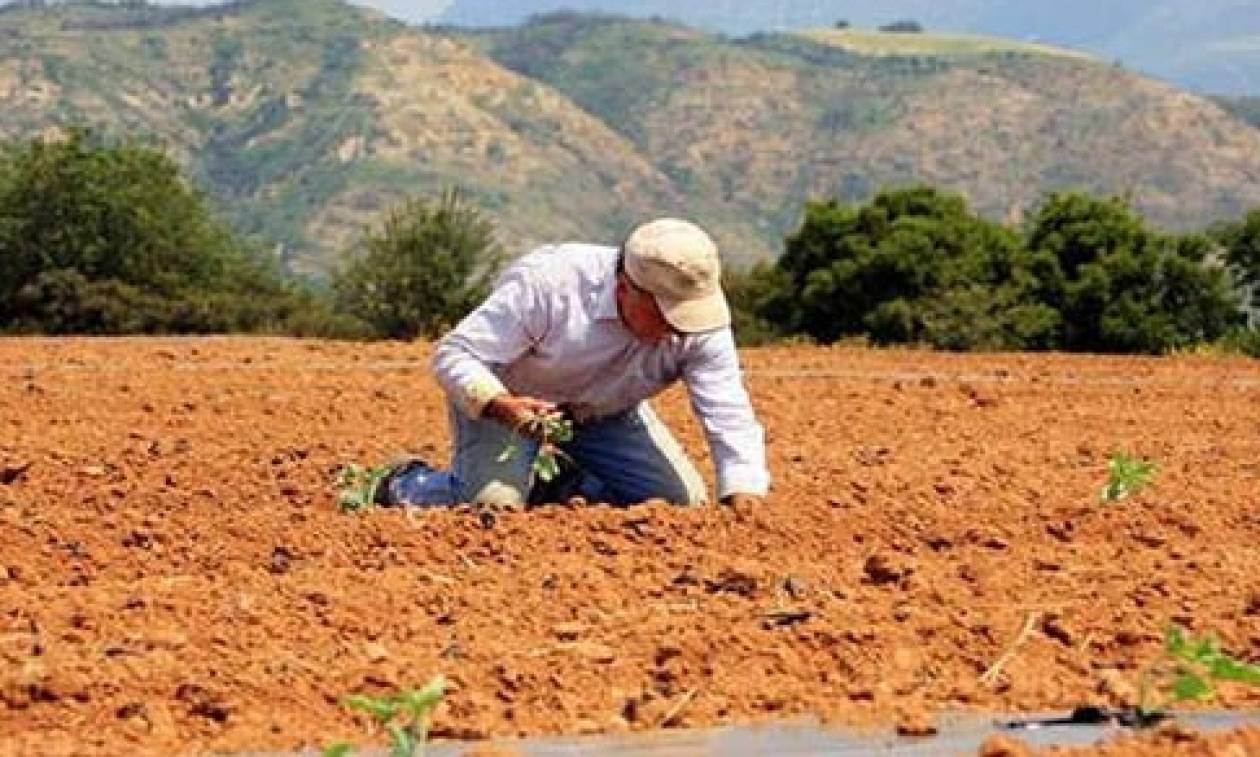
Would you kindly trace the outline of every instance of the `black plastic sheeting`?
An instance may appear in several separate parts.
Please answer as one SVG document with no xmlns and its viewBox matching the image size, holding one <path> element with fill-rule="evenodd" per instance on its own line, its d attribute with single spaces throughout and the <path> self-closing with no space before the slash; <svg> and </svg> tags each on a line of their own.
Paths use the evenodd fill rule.
<svg viewBox="0 0 1260 757">
<path fill-rule="evenodd" d="M 847 731 L 826 729 L 815 723 L 793 723 L 763 727 L 733 727 L 708 730 L 684 730 L 613 737 L 563 737 L 494 742 L 510 753 L 530 757 L 762 757 L 769 754 L 814 757 L 883 754 L 908 755 L 943 755 L 976 754 L 984 740 L 999 733 L 1017 738 L 1034 747 L 1067 746 L 1089 746 L 1136 730 L 1105 716 L 1090 717 L 1079 712 L 1071 714 L 991 717 L 966 716 L 941 718 L 937 735 L 923 738 L 903 737 L 887 731 Z M 1176 722 L 1207 732 L 1233 729 L 1246 724 L 1260 725 L 1260 712 L 1198 712 L 1176 714 Z M 476 747 L 470 744 L 433 743 L 426 749 L 426 757 L 460 757 Z M 387 754 L 383 751 L 364 751 L 362 755 Z"/>
</svg>

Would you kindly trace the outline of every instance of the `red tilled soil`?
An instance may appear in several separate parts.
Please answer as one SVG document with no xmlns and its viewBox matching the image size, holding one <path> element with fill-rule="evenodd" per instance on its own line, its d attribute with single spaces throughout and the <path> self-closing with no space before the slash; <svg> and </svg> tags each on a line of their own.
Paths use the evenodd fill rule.
<svg viewBox="0 0 1260 757">
<path fill-rule="evenodd" d="M 986 741 L 979 753 L 979 757 L 1092 757 L 1244 757 L 1260 754 L 1260 728 L 1252 726 L 1244 727 L 1231 732 L 1205 734 L 1173 724 L 1169 724 L 1151 732 L 1128 735 L 1097 746 L 1086 748 L 1056 748 L 1033 750 L 1016 739 L 996 735 Z"/>
<path fill-rule="evenodd" d="M 814 714 L 838 723 L 923 725 L 924 714 L 943 710 L 1038 711 L 1130 702 L 1139 668 L 1158 655 L 1167 623 L 1217 633 L 1228 651 L 1260 660 L 1260 361 L 1197 358 L 1155 359 L 1011 355 L 973 356 L 794 348 L 748 352 L 749 386 L 768 433 L 776 490 L 760 510 L 554 507 L 487 517 L 469 512 L 339 514 L 332 480 L 339 465 L 381 461 L 404 449 L 443 460 L 449 440 L 442 399 L 428 372 L 426 345 L 361 345 L 263 339 L 208 340 L 0 340 L 0 752 L 39 754 L 285 749 L 347 741 L 383 743 L 337 701 L 350 692 L 383 694 L 445 674 L 457 687 L 438 714 L 436 735 L 461 739 L 776 721 Z M 1099 502 L 1109 455 L 1119 449 L 1152 459 L 1161 466 L 1153 486 L 1119 504 Z M 658 405 L 707 472 L 707 452 L 680 391 Z M 1225 687 L 1219 702 L 1233 708 L 1258 708 L 1260 694 Z"/>
</svg>

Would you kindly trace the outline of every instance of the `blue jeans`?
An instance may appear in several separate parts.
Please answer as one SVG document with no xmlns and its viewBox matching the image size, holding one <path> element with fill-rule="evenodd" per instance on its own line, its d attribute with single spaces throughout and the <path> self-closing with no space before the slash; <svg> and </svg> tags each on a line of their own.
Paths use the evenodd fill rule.
<svg viewBox="0 0 1260 757">
<path fill-rule="evenodd" d="M 391 500 L 402 505 L 448 505 L 462 502 L 501 505 L 535 503 L 541 492 L 563 492 L 560 496 L 581 496 L 588 501 L 627 505 L 658 498 L 680 505 L 700 504 L 707 500 L 703 480 L 683 449 L 645 401 L 621 413 L 575 425 L 573 439 L 558 446 L 577 467 L 550 488 L 536 481 L 531 467 L 540 445 L 519 435 L 496 420 L 470 418 L 452 405 L 449 410 L 455 446 L 451 470 L 442 472 L 420 464 L 392 479 L 390 486 Z"/>
</svg>

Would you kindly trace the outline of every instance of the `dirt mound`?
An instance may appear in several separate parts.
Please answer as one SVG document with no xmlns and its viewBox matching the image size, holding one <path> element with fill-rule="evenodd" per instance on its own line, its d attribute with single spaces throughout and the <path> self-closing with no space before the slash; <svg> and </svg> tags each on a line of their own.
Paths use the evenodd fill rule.
<svg viewBox="0 0 1260 757">
<path fill-rule="evenodd" d="M 338 703 L 345 693 L 386 693 L 444 673 L 456 687 L 438 713 L 436 736 L 463 739 L 779 721 L 810 713 L 844 724 L 916 722 L 939 710 L 1040 711 L 1131 699 L 1140 667 L 1157 656 L 1166 624 L 1217 632 L 1225 649 L 1255 660 L 1260 646 L 1260 363 L 1237 360 L 935 355 L 921 352 L 784 349 L 746 352 L 750 389 L 768 432 L 775 489 L 762 510 L 552 507 L 485 517 L 470 511 L 337 513 L 332 481 L 343 463 L 380 461 L 403 449 L 442 459 L 449 439 L 439 391 L 427 371 L 427 345 L 359 345 L 264 339 L 132 340 L 21 340 L 0 340 L 0 752 L 102 754 L 291 748 L 383 740 Z M 1151 487 L 1115 505 L 1098 501 L 1109 457 L 1117 449 L 1154 460 L 1160 469 Z M 658 405 L 707 472 L 707 455 L 683 394 L 672 391 Z M 1260 695 L 1224 687 L 1223 705 L 1255 708 Z"/>
</svg>

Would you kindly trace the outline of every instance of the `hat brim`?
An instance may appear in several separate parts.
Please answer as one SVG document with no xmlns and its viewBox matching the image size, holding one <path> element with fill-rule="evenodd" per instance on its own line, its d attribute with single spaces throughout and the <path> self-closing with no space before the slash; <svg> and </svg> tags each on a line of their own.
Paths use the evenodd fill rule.
<svg viewBox="0 0 1260 757">
<path fill-rule="evenodd" d="M 700 333 L 725 328 L 731 324 L 731 313 L 723 292 L 720 288 L 704 298 L 696 299 L 675 300 L 661 295 L 655 295 L 662 314 L 670 326 L 683 333 Z"/>
</svg>

